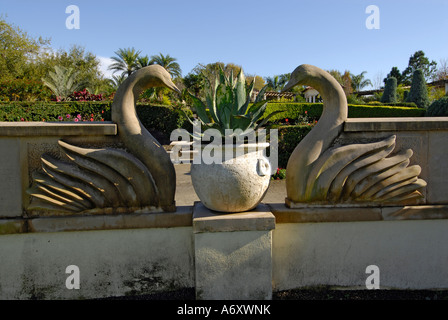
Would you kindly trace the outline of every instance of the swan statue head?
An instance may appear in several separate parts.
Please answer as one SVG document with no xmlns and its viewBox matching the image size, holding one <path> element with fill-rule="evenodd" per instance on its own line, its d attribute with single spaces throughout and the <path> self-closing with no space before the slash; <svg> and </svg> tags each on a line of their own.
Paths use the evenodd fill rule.
<svg viewBox="0 0 448 320">
<path fill-rule="evenodd" d="M 342 133 L 344 124 L 348 115 L 347 99 L 341 85 L 327 72 L 315 66 L 304 64 L 296 68 L 291 74 L 289 82 L 285 85 L 283 92 L 297 85 L 310 85 L 320 93 L 323 100 L 323 112 L 317 124 L 296 147 L 288 160 L 286 180 L 287 194 L 286 204 L 292 206 L 299 204 L 370 203 L 387 202 L 396 203 L 421 198 L 422 194 L 416 190 L 426 186 L 426 182 L 418 177 L 421 170 L 419 166 L 415 165 L 408 167 L 409 159 L 412 155 L 412 150 L 407 150 L 392 157 L 387 157 L 394 149 L 396 136 L 389 136 L 378 142 L 337 146 L 332 146 L 335 139 Z"/>
</svg>

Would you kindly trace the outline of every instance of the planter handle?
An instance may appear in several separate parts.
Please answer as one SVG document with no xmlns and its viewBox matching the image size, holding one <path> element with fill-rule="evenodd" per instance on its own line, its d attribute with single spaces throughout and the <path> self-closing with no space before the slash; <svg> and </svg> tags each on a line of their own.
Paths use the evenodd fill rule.
<svg viewBox="0 0 448 320">
<path fill-rule="evenodd" d="M 257 173 L 259 176 L 263 176 L 270 175 L 271 168 L 270 167 L 270 163 L 264 158 L 259 158 L 257 162 Z"/>
</svg>

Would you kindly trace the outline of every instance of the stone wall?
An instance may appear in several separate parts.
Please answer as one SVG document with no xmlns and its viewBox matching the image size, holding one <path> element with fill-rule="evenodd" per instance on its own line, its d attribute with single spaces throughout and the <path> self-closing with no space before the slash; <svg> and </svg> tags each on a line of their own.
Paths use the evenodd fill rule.
<svg viewBox="0 0 448 320">
<path fill-rule="evenodd" d="M 62 158 L 56 143 L 59 139 L 83 146 L 120 146 L 113 123 L 95 124 L 0 123 L 0 299 L 78 299 L 147 294 L 196 287 L 198 299 L 270 299 L 273 291 L 318 286 L 366 289 L 367 266 L 374 265 L 380 269 L 380 287 L 384 289 L 448 289 L 448 277 L 446 266 L 448 259 L 448 196 L 446 189 L 448 178 L 448 118 L 420 118 L 416 119 L 348 119 L 344 132 L 335 143 L 344 144 L 378 139 L 396 134 L 396 152 L 409 147 L 414 153 L 410 163 L 422 166 L 421 178 L 428 182 L 422 203 L 414 206 L 363 207 L 325 206 L 290 209 L 283 203 L 263 203 L 252 212 L 221 215 L 205 210 L 200 205 L 180 207 L 173 213 L 94 214 L 90 215 L 48 216 L 30 215 L 26 210 L 29 199 L 25 191 L 31 184 L 31 173 L 40 168 L 40 156 L 45 152 Z M 70 264 L 79 267 L 82 286 L 76 290 L 66 288 L 67 268 Z"/>
</svg>

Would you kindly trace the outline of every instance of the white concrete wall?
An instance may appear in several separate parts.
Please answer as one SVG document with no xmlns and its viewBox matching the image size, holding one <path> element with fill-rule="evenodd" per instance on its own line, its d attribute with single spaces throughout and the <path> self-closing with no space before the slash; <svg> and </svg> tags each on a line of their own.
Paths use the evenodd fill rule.
<svg viewBox="0 0 448 320">
<path fill-rule="evenodd" d="M 192 227 L 181 227 L 179 228 L 161 228 L 70 232 L 12 234 L 0 236 L 0 299 L 80 299 L 132 295 L 139 295 L 194 287 L 194 273 Z M 80 272 L 80 289 L 67 289 L 66 282 L 71 273 L 65 273 L 68 265 L 76 265 Z"/>
<path fill-rule="evenodd" d="M 308 223 L 291 223 L 277 224 L 273 234 L 273 290 L 283 290 L 319 286 L 330 286 L 348 288 L 366 289 L 366 279 L 370 274 L 365 273 L 368 265 L 377 265 L 380 271 L 380 289 L 448 289 L 448 219 L 420 220 Z"/>
</svg>

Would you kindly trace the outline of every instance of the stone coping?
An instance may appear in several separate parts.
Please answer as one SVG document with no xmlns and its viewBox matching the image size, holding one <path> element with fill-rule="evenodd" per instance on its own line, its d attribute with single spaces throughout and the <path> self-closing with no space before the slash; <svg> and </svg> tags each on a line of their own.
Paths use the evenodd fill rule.
<svg viewBox="0 0 448 320">
<path fill-rule="evenodd" d="M 425 131 L 444 130 L 448 130 L 448 117 L 397 117 L 395 118 L 351 118 L 347 119 L 344 125 L 344 132 L 358 132 L 381 131 Z"/>
<path fill-rule="evenodd" d="M 21 233 L 40 232 L 56 232 L 79 231 L 105 230 L 120 229 L 155 228 L 192 227 L 192 206 L 178 206 L 176 212 L 168 213 L 170 212 L 130 214 L 104 215 L 92 215 L 88 216 L 82 215 L 30 218 L 0 219 L 0 235 L 5 234 Z"/>
<path fill-rule="evenodd" d="M 216 232 L 250 231 L 268 231 L 275 228 L 275 218 L 268 205 L 263 204 L 259 204 L 256 208 L 251 211 L 238 213 L 221 213 L 208 209 L 200 202 L 196 202 L 193 211 L 193 233 Z"/>
<path fill-rule="evenodd" d="M 339 222 L 373 221 L 414 220 L 448 219 L 448 205 L 428 205 L 406 206 L 374 207 L 341 207 L 318 207 L 320 206 L 301 208 L 288 208 L 284 203 L 271 203 L 269 206 L 276 219 L 276 223 L 300 223 Z"/>
<path fill-rule="evenodd" d="M 30 137 L 39 136 L 72 136 L 113 135 L 117 135 L 117 125 L 112 122 L 84 122 L 80 123 L 70 122 L 0 122 L 0 136 L 15 137 L 32 136 Z"/>
<path fill-rule="evenodd" d="M 178 206 L 176 212 L 170 213 L 155 213 L 77 216 L 42 217 L 30 218 L 14 218 L 0 219 L 0 235 L 39 232 L 58 232 L 124 229 L 155 228 L 193 227 L 193 233 L 216 232 L 249 231 L 267 231 L 275 229 L 275 224 L 288 223 L 309 223 L 387 221 L 420 220 L 448 219 L 448 205 L 429 205 L 385 207 L 311 207 L 290 209 L 283 203 L 262 203 L 253 210 L 248 212 L 234 213 L 220 213 L 207 209 L 201 202 L 196 202 L 194 206 Z"/>
</svg>

